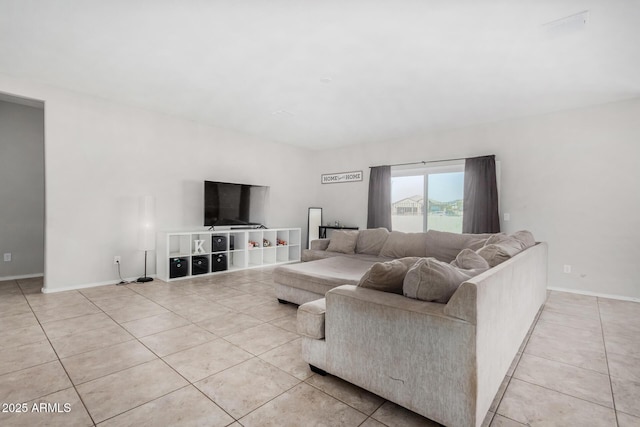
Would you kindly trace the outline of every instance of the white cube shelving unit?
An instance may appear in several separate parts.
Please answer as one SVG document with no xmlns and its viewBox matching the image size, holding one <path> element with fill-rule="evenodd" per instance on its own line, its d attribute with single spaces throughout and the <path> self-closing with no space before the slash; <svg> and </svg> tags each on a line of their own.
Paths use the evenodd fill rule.
<svg viewBox="0 0 640 427">
<path fill-rule="evenodd" d="M 157 278 L 166 281 L 170 281 L 259 267 L 296 262 L 300 262 L 301 250 L 301 228 L 278 228 L 276 229 L 224 230 L 218 231 L 197 231 L 163 232 L 158 233 L 156 256 L 157 260 Z M 202 257 L 206 259 L 208 264 L 206 268 L 194 269 L 194 257 Z M 183 265 L 183 275 L 176 277 L 171 271 L 171 263 Z M 226 270 L 215 271 L 216 263 L 221 263 L 226 259 Z M 224 239 L 223 248 L 219 243 Z"/>
</svg>

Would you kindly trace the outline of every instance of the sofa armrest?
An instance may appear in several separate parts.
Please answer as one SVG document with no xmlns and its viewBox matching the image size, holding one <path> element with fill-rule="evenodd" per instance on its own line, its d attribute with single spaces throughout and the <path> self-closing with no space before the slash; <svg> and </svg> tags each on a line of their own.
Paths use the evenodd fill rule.
<svg viewBox="0 0 640 427">
<path fill-rule="evenodd" d="M 428 414 L 430 418 L 446 425 L 472 425 L 467 421 L 475 415 L 474 399 L 476 391 L 475 336 L 475 326 L 465 321 L 444 314 L 444 304 L 420 301 L 394 294 L 344 284 L 326 293 L 325 334 L 326 354 L 326 371 L 416 412 Z"/>
<path fill-rule="evenodd" d="M 547 275 L 547 244 L 542 242 L 519 253 L 510 259 L 463 283 L 454 294 L 443 310 L 446 314 L 463 319 L 474 325 L 476 330 L 477 365 L 482 368 L 478 370 L 477 388 L 478 392 L 477 417 L 481 419 L 487 411 L 500 384 L 546 297 Z"/>
<path fill-rule="evenodd" d="M 318 250 L 323 251 L 327 249 L 329 245 L 330 241 L 330 239 L 319 239 L 315 240 L 310 241 L 310 248 L 308 249 L 314 250 Z"/>
<path fill-rule="evenodd" d="M 462 319 L 473 324 L 478 324 L 479 319 L 493 319 L 497 307 L 503 307 L 500 313 L 507 313 L 506 316 L 521 316 L 534 305 L 536 311 L 546 298 L 547 272 L 547 244 L 542 242 L 519 253 L 510 259 L 461 284 L 444 308 L 444 314 Z"/>
</svg>

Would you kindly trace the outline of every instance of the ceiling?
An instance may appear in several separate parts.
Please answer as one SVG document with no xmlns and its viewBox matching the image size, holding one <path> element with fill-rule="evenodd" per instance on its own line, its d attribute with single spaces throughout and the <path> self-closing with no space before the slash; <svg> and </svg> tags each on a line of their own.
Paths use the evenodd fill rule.
<svg viewBox="0 0 640 427">
<path fill-rule="evenodd" d="M 318 149 L 412 137 L 432 131 L 611 102 L 640 96 L 640 0 L 561 1 L 359 0 L 225 0 L 0 0 L 0 73 L 32 80 L 289 144 Z M 559 26 L 542 25 L 587 10 L 587 23 Z"/>
</svg>

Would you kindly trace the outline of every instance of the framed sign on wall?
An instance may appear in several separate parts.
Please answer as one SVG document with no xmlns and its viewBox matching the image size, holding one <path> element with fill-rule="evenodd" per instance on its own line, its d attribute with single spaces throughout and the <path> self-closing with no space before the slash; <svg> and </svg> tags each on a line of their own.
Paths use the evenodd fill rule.
<svg viewBox="0 0 640 427">
<path fill-rule="evenodd" d="M 329 174 L 321 174 L 321 183 L 324 184 L 342 183 L 349 182 L 355 182 L 363 180 L 363 171 L 354 171 L 350 172 L 346 172 Z"/>
</svg>

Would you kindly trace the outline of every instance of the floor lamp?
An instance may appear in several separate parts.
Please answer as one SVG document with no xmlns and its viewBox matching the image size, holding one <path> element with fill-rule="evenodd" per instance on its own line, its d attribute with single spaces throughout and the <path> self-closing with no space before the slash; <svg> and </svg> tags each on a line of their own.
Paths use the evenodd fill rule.
<svg viewBox="0 0 640 427">
<path fill-rule="evenodd" d="M 150 250 L 155 250 L 156 243 L 155 234 L 155 223 L 154 219 L 155 213 L 155 200 L 153 196 L 141 196 L 139 203 L 139 207 L 140 223 L 138 249 L 144 251 L 145 258 L 144 267 L 144 275 L 136 280 L 139 282 L 148 282 L 153 281 L 153 278 L 147 276 L 147 252 Z"/>
</svg>

